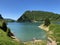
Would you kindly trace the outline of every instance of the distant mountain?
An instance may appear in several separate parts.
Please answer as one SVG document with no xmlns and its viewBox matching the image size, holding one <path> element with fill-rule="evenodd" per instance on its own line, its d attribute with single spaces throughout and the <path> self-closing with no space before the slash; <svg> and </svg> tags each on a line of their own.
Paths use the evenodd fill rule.
<svg viewBox="0 0 60 45">
<path fill-rule="evenodd" d="M 7 19 L 6 17 L 5 21 L 8 22 L 15 22 L 15 20 L 11 19 Z"/>
<path fill-rule="evenodd" d="M 15 20 L 6 18 L 6 19 L 3 18 L 1 14 L 0 15 L 0 19 L 5 20 L 7 22 L 15 22 Z"/>
<path fill-rule="evenodd" d="M 51 12 L 39 11 L 26 11 L 20 18 L 19 17 L 17 21 L 20 22 L 24 22 L 28 21 L 31 22 L 38 21 L 42 21 L 46 18 L 48 18 L 53 21 L 60 21 L 60 14 L 53 13 Z"/>
</svg>

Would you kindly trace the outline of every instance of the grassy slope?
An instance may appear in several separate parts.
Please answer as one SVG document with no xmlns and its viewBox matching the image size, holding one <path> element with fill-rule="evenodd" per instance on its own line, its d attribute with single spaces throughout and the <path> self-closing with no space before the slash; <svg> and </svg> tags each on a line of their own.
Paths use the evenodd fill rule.
<svg viewBox="0 0 60 45">
<path fill-rule="evenodd" d="M 7 32 L 4 32 L 3 29 L 0 28 L 0 45 L 23 45 L 23 43 L 19 42 L 18 42 L 7 36 Z M 1 20 L 0 18 L 0 27 L 2 27 L 4 20 Z"/>
<path fill-rule="evenodd" d="M 0 45 L 19 45 L 19 43 L 13 40 L 9 37 L 8 37 L 6 32 L 2 31 L 2 29 L 0 29 Z"/>
<path fill-rule="evenodd" d="M 55 40 L 55 38 L 58 43 L 59 41 L 58 45 L 60 45 L 60 25 L 56 24 L 51 24 L 49 30 L 53 32 L 53 33 L 49 35 L 52 36 L 53 39 Z"/>
</svg>

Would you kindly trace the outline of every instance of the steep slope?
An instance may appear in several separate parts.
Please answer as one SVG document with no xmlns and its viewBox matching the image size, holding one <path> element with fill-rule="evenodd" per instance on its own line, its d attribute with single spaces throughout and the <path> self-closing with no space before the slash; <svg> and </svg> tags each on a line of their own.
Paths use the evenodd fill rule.
<svg viewBox="0 0 60 45">
<path fill-rule="evenodd" d="M 60 19 L 60 14 L 56 14 L 51 12 L 39 11 L 26 11 L 20 18 L 19 17 L 17 21 L 19 22 L 23 22 L 27 21 L 31 22 L 32 21 L 42 21 L 46 18 L 48 18 L 53 21 L 59 21 Z"/>
<path fill-rule="evenodd" d="M 9 35 L 13 33 L 9 32 L 10 30 L 9 31 L 7 26 L 8 25 L 6 25 L 4 20 L 2 19 L 0 19 L 0 45 L 20 45 L 20 43 L 16 41 L 15 41 L 10 37 L 13 35 Z"/>
<path fill-rule="evenodd" d="M 15 40 L 16 38 L 12 38 L 15 37 L 14 34 L 11 32 L 11 30 L 7 27 L 6 21 L 4 20 L 4 18 L 0 15 L 1 17 L 0 17 L 0 45 L 23 45 L 23 43 L 22 43 L 20 41 L 18 42 L 17 40 Z M 13 37 L 12 37 L 13 36 Z"/>
<path fill-rule="evenodd" d="M 4 32 L 1 28 L 0 31 L 0 45 L 20 45 L 20 43 L 16 41 L 15 41 L 9 37 L 8 37 L 6 32 Z"/>
</svg>

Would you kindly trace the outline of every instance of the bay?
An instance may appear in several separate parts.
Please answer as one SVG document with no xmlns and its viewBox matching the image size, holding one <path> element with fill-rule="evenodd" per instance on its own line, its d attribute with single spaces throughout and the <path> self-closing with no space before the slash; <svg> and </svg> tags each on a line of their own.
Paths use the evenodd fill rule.
<svg viewBox="0 0 60 45">
<path fill-rule="evenodd" d="M 19 40 L 24 41 L 29 41 L 33 40 L 34 37 L 36 39 L 39 40 L 37 39 L 46 40 L 46 32 L 39 28 L 37 27 L 42 24 L 40 23 L 30 23 L 26 22 L 28 23 L 22 23 L 14 22 L 10 23 L 10 21 L 7 26 L 11 29 L 11 33 L 12 31 L 13 33 Z"/>
</svg>

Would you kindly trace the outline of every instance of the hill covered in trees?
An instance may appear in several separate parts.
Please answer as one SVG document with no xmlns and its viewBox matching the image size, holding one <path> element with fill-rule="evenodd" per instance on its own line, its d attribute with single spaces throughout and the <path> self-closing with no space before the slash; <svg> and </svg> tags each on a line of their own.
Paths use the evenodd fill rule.
<svg viewBox="0 0 60 45">
<path fill-rule="evenodd" d="M 26 11 L 20 18 L 19 17 L 17 21 L 20 22 L 26 22 L 27 21 L 31 22 L 38 21 L 42 21 L 46 19 L 44 18 L 48 18 L 52 21 L 60 21 L 60 14 L 52 13 L 52 12 L 40 11 Z"/>
<path fill-rule="evenodd" d="M 7 22 L 15 22 L 15 20 L 6 18 L 7 19 L 3 19 Z"/>
</svg>

